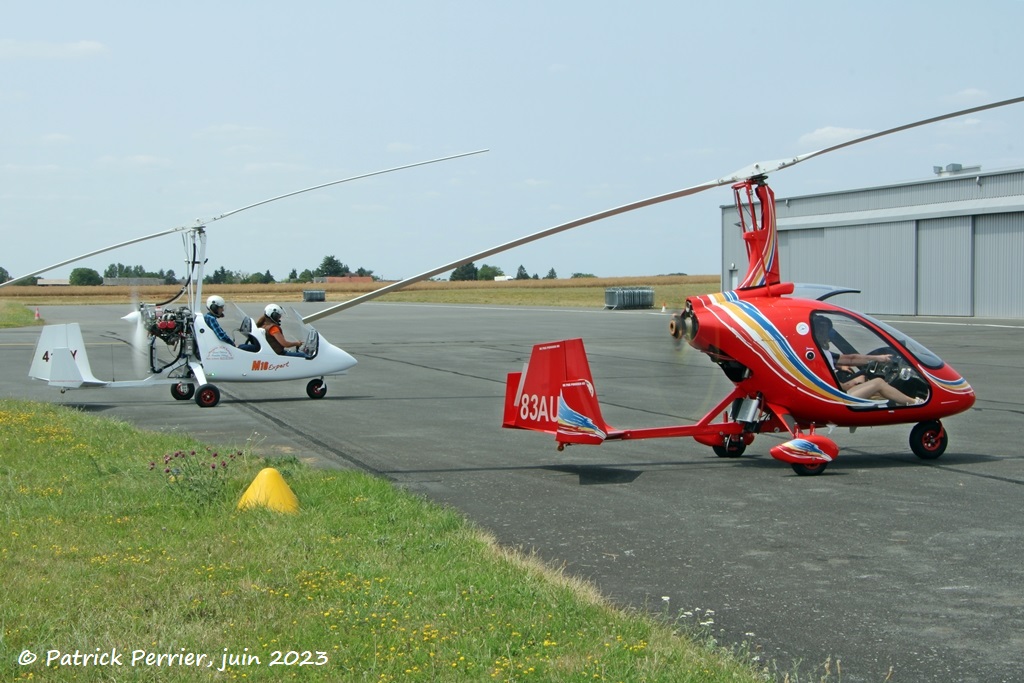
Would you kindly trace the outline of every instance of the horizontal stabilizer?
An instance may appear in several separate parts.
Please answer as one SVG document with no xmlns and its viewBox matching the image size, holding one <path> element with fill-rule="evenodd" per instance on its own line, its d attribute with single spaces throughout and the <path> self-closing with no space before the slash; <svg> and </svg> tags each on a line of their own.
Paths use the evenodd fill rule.
<svg viewBox="0 0 1024 683">
<path fill-rule="evenodd" d="M 50 356 L 50 375 L 47 380 L 50 386 L 75 389 L 81 387 L 84 382 L 84 377 L 76 364 L 75 359 L 70 350 L 66 348 L 58 348 L 51 351 Z"/>
</svg>

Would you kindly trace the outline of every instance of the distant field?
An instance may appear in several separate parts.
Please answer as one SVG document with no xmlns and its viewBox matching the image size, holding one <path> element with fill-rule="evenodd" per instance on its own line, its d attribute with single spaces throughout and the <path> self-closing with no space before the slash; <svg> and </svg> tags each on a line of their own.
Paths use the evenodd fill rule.
<svg viewBox="0 0 1024 683">
<path fill-rule="evenodd" d="M 576 307 L 603 307 L 605 289 L 613 287 L 653 287 L 656 307 L 680 308 L 688 296 L 718 291 L 720 287 L 720 277 L 713 275 L 589 278 L 497 282 L 435 281 L 422 282 L 383 296 L 380 301 Z M 0 299 L 20 302 L 30 306 L 51 304 L 98 304 L 121 303 L 135 298 L 146 301 L 158 301 L 170 298 L 179 290 L 177 286 L 140 287 L 112 286 L 66 287 L 9 287 L 0 289 Z M 363 283 L 240 285 L 204 285 L 204 295 L 216 293 L 232 301 L 261 301 L 292 302 L 303 301 L 303 290 L 325 290 L 327 302 L 342 302 L 388 284 L 382 283 Z"/>
</svg>

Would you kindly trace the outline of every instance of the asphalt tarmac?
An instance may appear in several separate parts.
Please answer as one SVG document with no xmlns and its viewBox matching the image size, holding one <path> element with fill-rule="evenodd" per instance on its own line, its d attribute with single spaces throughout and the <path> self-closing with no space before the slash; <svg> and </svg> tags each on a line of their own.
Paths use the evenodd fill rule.
<svg viewBox="0 0 1024 683">
<path fill-rule="evenodd" d="M 840 681 L 1024 681 L 1024 461 L 1019 441 L 1024 430 L 1024 372 L 1018 360 L 1024 345 L 1024 321 L 957 319 L 890 319 L 960 371 L 980 397 L 971 411 L 945 420 L 951 443 L 940 460 L 920 461 L 908 448 L 909 425 L 834 432 L 841 456 L 819 477 L 800 477 L 766 453 L 781 437 L 760 434 L 741 459 L 720 459 L 691 439 L 618 442 L 557 452 L 551 436 L 500 429 L 506 372 L 520 370 L 534 342 L 583 337 L 607 422 L 619 428 L 688 423 L 698 418 L 727 391 L 727 379 L 705 356 L 672 342 L 661 312 L 547 309 L 371 303 L 319 321 L 317 329 L 360 361 L 347 377 L 329 378 L 327 398 L 308 400 L 303 382 L 221 385 L 222 403 L 211 410 L 172 400 L 167 388 L 61 392 L 26 378 L 39 329 L 0 330 L 0 395 L 61 403 L 130 421 L 147 429 L 184 431 L 225 446 L 254 443 L 263 454 L 293 454 L 321 467 L 362 468 L 461 512 L 509 546 L 535 552 L 553 566 L 593 582 L 610 600 L 704 628 L 724 645 L 741 644 L 785 673 L 798 664 L 802 679 L 839 659 Z M 119 306 L 40 307 L 47 322 L 81 322 L 95 376 L 129 378 L 132 366 Z M 299 304 L 303 315 L 321 304 Z"/>
</svg>

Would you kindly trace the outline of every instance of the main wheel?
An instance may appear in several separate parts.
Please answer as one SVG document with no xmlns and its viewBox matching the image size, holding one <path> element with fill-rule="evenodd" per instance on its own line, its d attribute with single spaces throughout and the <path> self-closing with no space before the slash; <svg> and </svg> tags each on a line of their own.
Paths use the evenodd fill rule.
<svg viewBox="0 0 1024 683">
<path fill-rule="evenodd" d="M 718 457 L 723 458 L 737 458 L 741 457 L 745 450 L 746 444 L 742 438 L 731 438 L 723 444 L 712 446 L 713 450 Z"/>
<path fill-rule="evenodd" d="M 190 383 L 187 384 L 183 383 L 171 384 L 171 394 L 174 399 L 179 400 L 188 400 L 192 398 L 195 393 L 195 385 Z"/>
<path fill-rule="evenodd" d="M 197 389 L 195 396 L 195 402 L 201 407 L 207 408 L 216 406 L 219 402 L 220 398 L 220 392 L 218 388 L 211 384 L 204 384 Z"/>
<path fill-rule="evenodd" d="M 948 443 L 948 436 L 939 420 L 920 422 L 914 426 L 910 434 L 909 441 L 912 451 L 920 458 L 928 460 L 939 458 L 944 452 Z"/>
<path fill-rule="evenodd" d="M 307 395 L 312 399 L 321 399 L 326 395 L 327 391 L 326 383 L 321 379 L 313 379 L 308 382 L 306 389 Z"/>
<path fill-rule="evenodd" d="M 826 469 L 827 465 L 824 463 L 816 465 L 811 465 L 791 463 L 791 466 L 795 473 L 800 476 L 813 476 L 820 475 Z"/>
</svg>

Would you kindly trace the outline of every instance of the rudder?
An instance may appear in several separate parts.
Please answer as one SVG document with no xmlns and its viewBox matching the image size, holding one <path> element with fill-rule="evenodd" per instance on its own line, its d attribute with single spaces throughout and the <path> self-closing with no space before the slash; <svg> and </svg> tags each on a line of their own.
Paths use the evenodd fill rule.
<svg viewBox="0 0 1024 683">
<path fill-rule="evenodd" d="M 581 338 L 536 344 L 527 363 L 521 372 L 509 373 L 507 377 L 503 427 L 525 429 L 555 434 L 559 443 L 601 443 L 609 430 L 601 415 L 585 350 Z"/>
<path fill-rule="evenodd" d="M 100 386 L 107 383 L 94 377 L 86 353 L 80 327 L 77 323 L 44 326 L 40 336 L 29 372 L 30 378 L 46 381 L 52 386 L 59 386 L 65 388 L 77 388 L 83 385 Z"/>
</svg>

